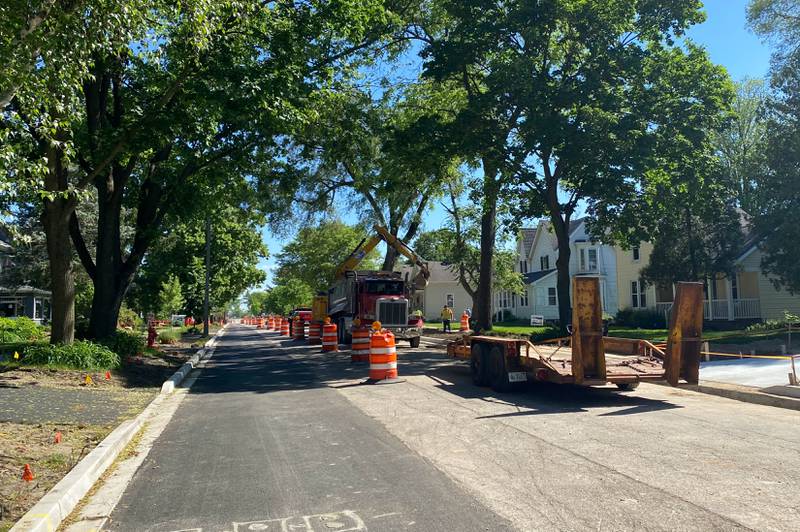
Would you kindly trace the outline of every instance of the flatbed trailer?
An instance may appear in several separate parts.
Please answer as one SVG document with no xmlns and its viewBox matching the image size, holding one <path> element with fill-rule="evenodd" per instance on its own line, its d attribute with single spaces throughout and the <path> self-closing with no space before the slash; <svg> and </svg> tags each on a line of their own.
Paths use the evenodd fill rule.
<svg viewBox="0 0 800 532">
<path fill-rule="evenodd" d="M 698 383 L 702 324 L 702 283 L 678 283 L 665 350 L 645 340 L 603 337 L 598 277 L 575 277 L 573 281 L 573 330 L 571 336 L 536 345 L 524 339 L 476 335 L 466 336 L 447 345 L 448 356 L 469 361 L 473 380 L 477 386 L 490 386 L 500 392 L 510 391 L 527 380 L 588 386 L 601 386 L 613 384 L 622 390 L 633 390 L 640 382 L 665 381 L 674 386 L 681 380 L 694 384 Z"/>
</svg>

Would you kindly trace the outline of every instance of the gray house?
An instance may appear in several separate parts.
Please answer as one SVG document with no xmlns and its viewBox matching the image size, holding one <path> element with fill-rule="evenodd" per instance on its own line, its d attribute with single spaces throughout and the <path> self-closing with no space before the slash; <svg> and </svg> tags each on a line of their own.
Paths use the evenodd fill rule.
<svg viewBox="0 0 800 532">
<path fill-rule="evenodd" d="M 51 292 L 28 286 L 6 287 L 0 286 L 0 317 L 29 317 L 38 323 L 49 322 L 51 315 Z M 7 233 L 0 228 L 0 279 L 4 278 L 3 273 L 13 267 L 13 249 L 10 238 Z"/>
</svg>

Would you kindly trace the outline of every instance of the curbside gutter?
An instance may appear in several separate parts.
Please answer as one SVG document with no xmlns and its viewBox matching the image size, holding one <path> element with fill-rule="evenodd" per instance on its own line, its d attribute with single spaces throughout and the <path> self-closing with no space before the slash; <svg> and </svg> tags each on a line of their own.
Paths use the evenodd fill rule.
<svg viewBox="0 0 800 532">
<path fill-rule="evenodd" d="M 766 393 L 757 388 L 747 386 L 707 381 L 701 381 L 699 385 L 681 384 L 678 388 L 706 394 L 719 396 L 739 401 L 762 405 L 796 410 L 800 410 L 800 398 Z"/>
<path fill-rule="evenodd" d="M 11 528 L 9 532 L 54 532 L 72 512 L 78 504 L 163 402 L 197 365 L 200 361 L 207 360 L 213 354 L 217 339 L 224 333 L 224 326 L 186 363 L 162 385 L 161 393 L 134 419 L 124 421 L 118 426 L 49 491 Z"/>
</svg>

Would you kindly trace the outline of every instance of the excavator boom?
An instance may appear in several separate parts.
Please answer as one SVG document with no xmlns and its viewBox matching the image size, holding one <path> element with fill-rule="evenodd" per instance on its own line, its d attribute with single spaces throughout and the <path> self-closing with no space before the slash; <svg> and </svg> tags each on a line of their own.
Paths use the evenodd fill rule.
<svg viewBox="0 0 800 532">
<path fill-rule="evenodd" d="M 414 289 L 421 290 L 427 286 L 430 274 L 426 263 L 404 242 L 392 234 L 385 228 L 374 224 L 373 229 L 376 234 L 369 238 L 365 238 L 342 263 L 337 269 L 335 273 L 335 278 L 339 279 L 343 277 L 346 271 L 355 270 L 358 265 L 368 253 L 372 251 L 378 244 L 382 240 L 412 262 L 419 270 L 413 281 Z"/>
</svg>

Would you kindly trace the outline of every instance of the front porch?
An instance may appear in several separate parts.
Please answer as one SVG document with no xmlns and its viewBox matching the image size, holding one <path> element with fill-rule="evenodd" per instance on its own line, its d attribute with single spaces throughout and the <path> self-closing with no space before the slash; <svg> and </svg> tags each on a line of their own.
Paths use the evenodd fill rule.
<svg viewBox="0 0 800 532">
<path fill-rule="evenodd" d="M 704 319 L 708 321 L 722 320 L 733 321 L 740 320 L 761 319 L 761 311 L 756 272 L 738 272 L 735 278 L 729 279 L 721 275 L 713 281 L 707 282 L 704 291 L 706 297 L 704 301 Z M 672 306 L 672 287 L 665 288 L 657 286 L 655 307 L 657 312 L 669 316 Z"/>
</svg>

